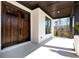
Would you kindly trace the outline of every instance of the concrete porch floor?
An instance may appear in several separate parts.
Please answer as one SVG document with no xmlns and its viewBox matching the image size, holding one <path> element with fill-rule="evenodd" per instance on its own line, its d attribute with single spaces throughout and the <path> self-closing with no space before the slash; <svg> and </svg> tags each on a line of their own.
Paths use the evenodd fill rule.
<svg viewBox="0 0 79 59">
<path fill-rule="evenodd" d="M 46 44 L 42 45 L 41 46 L 41 47 L 36 50 L 32 53 L 25 57 L 25 58 L 30 59 L 54 59 L 52 58 L 57 59 L 59 59 L 57 58 L 62 59 L 68 59 L 75 58 L 79 58 L 78 56 L 75 55 L 77 54 L 75 54 L 73 45 L 74 39 L 63 38 L 59 37 L 54 37 L 56 38 L 52 38 L 52 40 L 48 41 Z"/>
<path fill-rule="evenodd" d="M 20 58 L 33 59 L 54 59 L 52 58 L 56 59 L 60 58 L 58 59 L 68 59 L 75 58 L 79 58 L 77 55 L 76 57 L 76 55 L 73 49 L 74 49 L 73 44 L 74 40 L 72 39 L 58 37 L 54 37 L 54 38 L 51 39 L 51 38 L 39 44 L 33 43 L 31 42 L 25 43 L 24 42 L 22 46 L 19 46 L 12 49 L 11 47 L 11 49 L 7 49 L 7 51 L 5 48 L 3 52 L 0 52 L 0 58 Z"/>
</svg>

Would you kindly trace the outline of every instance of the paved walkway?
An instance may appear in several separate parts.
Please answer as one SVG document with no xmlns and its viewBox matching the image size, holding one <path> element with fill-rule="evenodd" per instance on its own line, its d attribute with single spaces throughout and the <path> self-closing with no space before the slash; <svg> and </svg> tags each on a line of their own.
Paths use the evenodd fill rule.
<svg viewBox="0 0 79 59">
<path fill-rule="evenodd" d="M 69 59 L 76 58 L 74 59 L 78 58 L 79 58 L 79 57 L 76 56 L 74 51 L 73 48 L 74 48 L 73 45 L 74 40 L 72 39 L 64 38 L 58 37 L 54 37 L 56 38 L 51 38 L 53 39 L 49 41 L 43 45 L 40 46 L 42 47 L 40 47 L 25 57 L 27 59 Z"/>
<path fill-rule="evenodd" d="M 72 39 L 57 37 L 53 38 L 51 40 L 51 38 L 46 40 L 43 42 L 39 44 L 34 43 L 30 42 L 26 42 L 22 44 L 20 44 L 10 47 L 6 48 L 3 50 L 2 51 L 1 53 L 0 51 L 0 58 L 24 58 L 25 57 L 27 59 L 73 59 L 71 58 L 75 59 L 78 58 L 79 59 L 79 57 L 77 57 L 73 49 L 74 48 L 73 45 L 74 40 Z"/>
</svg>

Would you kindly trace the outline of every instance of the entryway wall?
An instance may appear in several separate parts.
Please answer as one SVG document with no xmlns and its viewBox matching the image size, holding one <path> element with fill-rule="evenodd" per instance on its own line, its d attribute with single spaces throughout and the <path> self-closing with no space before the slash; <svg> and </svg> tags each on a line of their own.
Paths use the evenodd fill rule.
<svg viewBox="0 0 79 59">
<path fill-rule="evenodd" d="M 7 1 L 9 3 L 16 6 L 22 9 L 31 13 L 31 18 L 30 18 L 30 21 L 31 23 L 30 23 L 31 26 L 30 26 L 31 27 L 31 40 L 33 42 L 39 43 L 45 40 L 46 39 L 50 38 L 51 37 L 55 35 L 52 35 L 52 33 L 49 34 L 45 34 L 45 16 L 46 16 L 52 20 L 54 20 L 43 11 L 40 8 L 38 8 L 34 10 L 31 10 L 28 8 L 15 1 Z M 1 29 L 0 29 L 0 46 L 1 46 Z M 0 16 L 1 16 L 1 1 L 0 1 Z M 0 18 L 0 27 L 1 27 L 1 18 Z M 16 45 L 16 48 L 19 44 L 18 45 Z M 0 47 L 0 50 L 1 50 L 1 47 Z M 12 46 L 15 47 L 15 46 Z M 27 43 L 27 42 L 26 42 Z M 21 45 L 21 44 L 20 44 Z"/>
<path fill-rule="evenodd" d="M 51 25 L 51 33 L 48 34 L 45 33 L 46 29 L 45 31 L 45 24 L 46 26 L 45 21 L 47 16 L 51 21 L 51 23 L 53 22 L 52 21 L 53 19 L 45 13 L 42 9 L 38 8 L 37 8 L 33 10 L 31 15 L 32 15 L 31 19 L 32 18 L 31 22 L 32 20 L 32 25 L 31 23 L 32 29 L 32 42 L 39 43 L 49 38 L 54 36 L 54 34 L 51 34 L 55 32 L 52 32 L 54 29 L 53 28 L 55 27 L 52 27 L 52 24 Z"/>
</svg>

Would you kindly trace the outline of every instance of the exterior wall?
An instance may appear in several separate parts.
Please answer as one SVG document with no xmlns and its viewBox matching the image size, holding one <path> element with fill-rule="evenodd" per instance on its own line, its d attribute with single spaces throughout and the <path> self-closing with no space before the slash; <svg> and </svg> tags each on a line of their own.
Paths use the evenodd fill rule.
<svg viewBox="0 0 79 59">
<path fill-rule="evenodd" d="M 52 21 L 52 18 L 50 17 L 44 12 L 39 8 L 37 8 L 33 10 L 32 15 L 32 42 L 40 43 L 40 42 L 44 41 L 44 40 L 49 38 L 53 36 L 55 35 L 52 35 L 52 33 L 49 34 L 45 34 L 45 16 L 49 17 Z"/>
<path fill-rule="evenodd" d="M 31 16 L 31 29 L 32 27 L 31 32 L 31 38 L 32 42 L 38 43 L 38 31 L 39 27 L 38 24 L 39 20 L 38 22 L 39 14 L 38 9 L 36 9 L 32 11 Z"/>
<path fill-rule="evenodd" d="M 79 35 L 74 35 L 74 45 L 75 51 L 77 56 L 79 56 Z"/>
<path fill-rule="evenodd" d="M 51 22 L 52 22 L 52 18 L 48 16 L 44 11 L 42 11 L 40 8 L 38 8 L 39 9 L 39 31 L 38 32 L 39 32 L 39 38 L 38 39 L 39 39 L 39 42 L 41 42 L 51 37 L 52 37 L 52 30 L 51 30 L 51 33 L 50 34 L 45 34 L 45 18 L 46 16 L 51 19 Z M 51 28 L 52 29 L 52 28 Z"/>
</svg>

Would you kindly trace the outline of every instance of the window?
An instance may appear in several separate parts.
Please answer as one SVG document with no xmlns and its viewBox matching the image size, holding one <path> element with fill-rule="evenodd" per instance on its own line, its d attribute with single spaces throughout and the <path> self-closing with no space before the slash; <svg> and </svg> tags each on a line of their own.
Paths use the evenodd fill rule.
<svg viewBox="0 0 79 59">
<path fill-rule="evenodd" d="M 72 20 L 74 20 L 69 18 L 71 17 L 68 17 L 64 18 L 55 19 L 56 21 L 55 20 L 54 32 L 55 36 L 65 37 L 69 38 L 73 38 L 74 31 L 73 33 L 74 28 L 72 26 Z"/>
<path fill-rule="evenodd" d="M 50 19 L 47 17 L 45 17 L 45 34 L 50 34 L 51 32 L 51 19 Z"/>
</svg>

